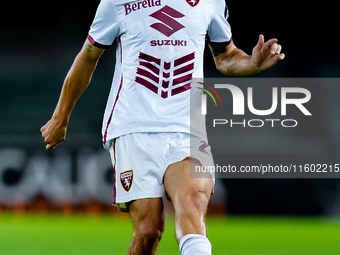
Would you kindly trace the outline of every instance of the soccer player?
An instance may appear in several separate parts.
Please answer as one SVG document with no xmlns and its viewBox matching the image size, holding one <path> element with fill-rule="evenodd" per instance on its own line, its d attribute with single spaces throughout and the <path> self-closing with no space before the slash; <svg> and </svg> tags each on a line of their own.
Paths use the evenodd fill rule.
<svg viewBox="0 0 340 255">
<path fill-rule="evenodd" d="M 113 202 L 120 210 L 128 212 L 134 225 L 134 235 L 127 254 L 157 254 L 157 248 L 164 229 L 164 211 L 162 199 L 165 192 L 173 204 L 175 211 L 175 235 L 182 255 L 195 254 L 211 254 L 211 245 L 206 235 L 205 216 L 208 204 L 214 186 L 213 178 L 190 178 L 190 167 L 214 165 L 207 139 L 203 117 L 198 116 L 190 120 L 190 108 L 194 115 L 200 115 L 199 105 L 202 91 L 191 87 L 191 79 L 203 77 L 203 53 L 206 40 L 209 44 L 218 70 L 227 75 L 251 75 L 270 68 L 285 58 L 276 39 L 272 39 L 266 42 L 261 34 L 251 56 L 247 55 L 233 44 L 230 26 L 227 20 L 228 12 L 224 0 L 129 0 L 102 0 L 99 6 L 87 38 L 65 79 L 59 100 L 52 117 L 41 129 L 47 150 L 54 149 L 66 136 L 67 127 L 71 113 L 78 98 L 88 86 L 99 59 L 105 50 L 117 39 L 116 60 L 115 72 L 102 126 L 103 142 L 110 152 L 114 168 L 114 187 Z"/>
</svg>

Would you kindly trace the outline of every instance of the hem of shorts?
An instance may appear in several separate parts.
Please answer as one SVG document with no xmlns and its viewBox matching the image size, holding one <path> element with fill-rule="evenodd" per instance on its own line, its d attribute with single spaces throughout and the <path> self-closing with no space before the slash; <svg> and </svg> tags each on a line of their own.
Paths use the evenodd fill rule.
<svg viewBox="0 0 340 255">
<path fill-rule="evenodd" d="M 107 142 L 114 139 L 128 134 L 137 133 L 184 133 L 191 134 L 190 130 L 189 130 L 185 128 L 175 128 L 171 129 L 167 128 L 159 128 L 154 130 L 149 127 L 145 127 L 147 128 L 142 128 L 137 130 L 131 129 L 127 129 L 119 131 L 114 132 L 109 134 L 107 134 L 106 141 Z M 103 143 L 104 141 L 104 135 L 103 137 Z"/>
<path fill-rule="evenodd" d="M 112 205 L 118 208 L 120 212 L 128 213 L 129 211 L 127 206 L 126 203 L 131 202 L 136 200 L 152 198 L 161 198 L 164 196 L 165 192 L 160 192 L 160 193 L 155 195 L 154 193 L 152 194 L 138 195 L 138 197 L 134 197 L 127 199 L 120 200 L 125 202 L 121 202 L 115 201 Z"/>
<path fill-rule="evenodd" d="M 171 160 L 167 161 L 165 165 L 165 169 L 166 169 L 171 165 L 182 161 L 189 157 L 191 158 L 190 152 L 189 154 L 187 153 L 183 153 L 182 157 L 178 157 L 181 159 L 179 160 Z"/>
<path fill-rule="evenodd" d="M 113 205 L 118 204 L 122 204 L 127 203 L 132 201 L 141 199 L 156 198 L 163 197 L 165 193 L 163 190 L 162 192 L 156 193 L 139 193 L 138 196 L 134 196 L 128 197 L 124 199 L 119 199 L 118 201 L 117 197 L 115 203 L 113 203 Z"/>
</svg>

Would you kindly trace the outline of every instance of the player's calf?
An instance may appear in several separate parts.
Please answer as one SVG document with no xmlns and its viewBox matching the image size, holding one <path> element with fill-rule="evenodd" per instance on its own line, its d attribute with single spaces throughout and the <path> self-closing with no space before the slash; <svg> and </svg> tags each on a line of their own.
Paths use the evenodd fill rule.
<svg viewBox="0 0 340 255">
<path fill-rule="evenodd" d="M 210 196 L 210 193 L 207 193 L 209 185 L 206 185 L 206 189 L 199 188 L 201 187 L 192 188 L 191 191 L 185 194 L 179 194 L 176 200 L 175 206 L 176 218 L 176 236 L 179 243 L 179 248 L 182 255 L 211 255 L 211 251 L 212 249 L 211 244 L 206 235 L 205 217 L 207 209 Z"/>
<path fill-rule="evenodd" d="M 190 190 L 184 191 L 183 192 L 179 191 L 173 199 L 173 203 L 175 211 L 175 217 L 176 237 L 179 242 L 185 235 L 189 234 L 193 234 L 206 235 L 205 217 L 209 201 L 210 195 L 205 189 L 198 187 L 194 187 Z"/>
<path fill-rule="evenodd" d="M 133 239 L 130 245 L 128 255 L 153 255 L 157 254 L 158 245 L 162 237 L 164 230 L 164 216 L 162 198 L 153 198 L 151 199 L 145 199 L 137 200 L 129 204 L 129 211 L 134 227 L 134 232 Z"/>
</svg>

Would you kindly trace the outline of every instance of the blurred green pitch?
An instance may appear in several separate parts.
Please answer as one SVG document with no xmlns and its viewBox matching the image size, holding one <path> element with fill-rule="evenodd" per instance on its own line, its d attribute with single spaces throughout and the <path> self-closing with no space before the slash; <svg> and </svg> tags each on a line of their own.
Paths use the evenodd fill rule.
<svg viewBox="0 0 340 255">
<path fill-rule="evenodd" d="M 48 214 L 44 215 L 16 215 L 2 213 L 0 217 L 0 255 L 7 255 L 60 255 L 80 254 L 84 255 L 125 254 L 131 238 L 132 232 L 131 224 L 128 218 L 111 216 L 95 216 L 73 215 L 69 216 Z M 213 246 L 213 254 L 248 255 L 287 255 L 303 254 L 316 255 L 335 255 L 340 254 L 340 220 L 333 220 L 321 218 L 295 218 L 273 217 L 210 217 L 207 219 L 209 236 Z M 159 255 L 179 254 L 177 245 L 174 238 L 173 218 L 168 217 L 165 233 L 159 249 Z"/>
</svg>

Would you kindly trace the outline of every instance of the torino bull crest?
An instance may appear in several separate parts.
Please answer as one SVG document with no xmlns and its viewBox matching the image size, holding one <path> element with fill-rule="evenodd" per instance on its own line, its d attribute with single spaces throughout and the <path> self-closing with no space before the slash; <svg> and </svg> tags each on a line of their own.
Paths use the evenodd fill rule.
<svg viewBox="0 0 340 255">
<path fill-rule="evenodd" d="M 133 171 L 132 169 L 130 170 L 125 171 L 121 173 L 120 174 L 120 179 L 122 187 L 123 187 L 126 192 L 129 192 L 132 186 L 133 180 Z"/>
</svg>

